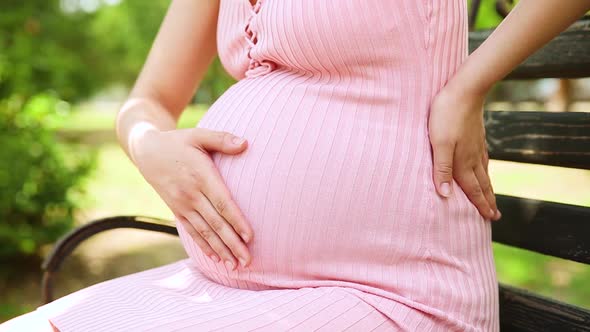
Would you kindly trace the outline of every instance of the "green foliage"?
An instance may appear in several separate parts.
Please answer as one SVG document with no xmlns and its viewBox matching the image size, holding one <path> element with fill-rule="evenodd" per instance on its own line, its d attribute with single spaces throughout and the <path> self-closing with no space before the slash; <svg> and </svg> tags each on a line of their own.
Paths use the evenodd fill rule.
<svg viewBox="0 0 590 332">
<path fill-rule="evenodd" d="M 236 81 L 227 74 L 218 58 L 216 58 L 213 62 L 203 80 L 195 97 L 195 102 L 211 104 L 229 88 Z"/>
<path fill-rule="evenodd" d="M 170 0 L 152 0 L 148 1 L 123 1 L 119 5 L 104 7 L 99 10 L 89 26 L 93 39 L 97 44 L 102 57 L 112 60 L 104 65 L 99 69 L 104 72 L 107 83 L 121 83 L 126 86 L 131 86 L 136 78 L 146 58 L 166 12 Z M 202 82 L 195 99 L 199 103 L 212 103 L 235 81 L 226 73 L 218 59 L 214 60 Z M 184 50 L 176 50 L 181 53 Z"/>
<path fill-rule="evenodd" d="M 130 87 L 134 82 L 144 62 L 171 0 L 123 1 L 116 5 L 102 5 L 95 11 L 86 12 L 82 10 L 64 11 L 59 0 L 3 0 L 0 4 L 0 99 L 15 95 L 27 98 L 38 93 L 43 93 L 49 90 L 54 91 L 62 99 L 73 102 L 89 96 L 101 89 L 117 83 Z M 210 103 L 216 99 L 233 81 L 225 72 L 217 59 L 205 78 L 198 95 L 197 101 Z"/>
<path fill-rule="evenodd" d="M 484 29 L 489 29 L 494 28 L 501 22 L 503 18 L 497 13 L 496 8 L 496 0 L 481 0 L 480 6 L 475 22 L 475 30 Z M 473 1 L 469 1 L 470 3 Z"/>
<path fill-rule="evenodd" d="M 96 13 L 92 20 L 85 22 L 84 27 L 90 32 L 90 37 L 95 44 L 97 56 L 108 61 L 102 61 L 100 68 L 94 69 L 103 71 L 102 79 L 109 83 L 122 83 L 128 86 L 134 82 L 144 62 L 164 16 L 170 0 L 150 0 L 148 1 L 124 1 L 114 6 L 103 6 Z"/>
<path fill-rule="evenodd" d="M 95 154 L 88 151 L 79 151 L 71 146 L 67 147 L 58 143 L 53 130 L 67 111 L 67 104 L 50 95 L 45 94 L 36 96 L 25 102 L 22 98 L 14 97 L 0 101 L 0 165 L 0 243 L 0 262 L 16 257 L 37 256 L 42 246 L 53 242 L 73 226 L 73 216 L 76 206 L 76 194 L 80 193 L 82 181 L 92 168 Z"/>
<path fill-rule="evenodd" d="M 83 13 L 64 14 L 61 10 L 59 0 L 3 0 L 0 4 L 0 100 L 15 95 L 25 99 L 48 90 L 56 91 L 61 98 L 72 101 L 85 97 L 104 85 L 105 80 L 100 70 L 101 57 L 88 30 L 84 28 L 88 21 L 92 19 L 93 14 Z"/>
</svg>

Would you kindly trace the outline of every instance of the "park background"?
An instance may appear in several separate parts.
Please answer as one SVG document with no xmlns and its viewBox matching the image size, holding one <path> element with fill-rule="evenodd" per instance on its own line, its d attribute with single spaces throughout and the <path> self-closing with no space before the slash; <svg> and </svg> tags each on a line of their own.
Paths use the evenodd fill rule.
<svg viewBox="0 0 590 332">
<path fill-rule="evenodd" d="M 117 143 L 114 131 L 115 116 L 140 70 L 170 0 L 2 0 L 0 7 L 0 322 L 40 306 L 40 263 L 55 241 L 68 230 L 94 219 L 118 215 L 138 215 L 172 219 L 172 214 L 131 163 Z M 165 264 L 186 256 L 177 238 L 133 230 L 115 230 L 93 237 L 82 245 L 66 262 L 56 284 L 56 295 L 60 296 L 101 281 Z M 585 307 L 590 309 L 590 267 L 576 263 L 493 244 L 499 281 L 514 285 Z M 590 206 L 590 171 L 496 161 L 490 161 L 490 173 L 496 193 L 586 206 Z M 546 79 L 499 83 L 487 98 L 486 108 L 492 110 L 512 109 L 579 112 L 590 110 L 590 82 L 586 80 L 564 80 Z M 234 82 L 216 59 L 180 122 L 179 127 L 194 127 L 210 104 Z M 494 28 L 502 19 L 495 11 L 495 1 L 483 0 L 475 25 L 476 29 Z"/>
</svg>

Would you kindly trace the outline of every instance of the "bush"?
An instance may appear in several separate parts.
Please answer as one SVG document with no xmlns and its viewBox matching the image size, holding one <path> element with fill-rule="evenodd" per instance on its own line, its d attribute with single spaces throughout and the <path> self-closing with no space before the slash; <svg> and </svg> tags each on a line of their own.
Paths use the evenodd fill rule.
<svg viewBox="0 0 590 332">
<path fill-rule="evenodd" d="M 41 246 L 51 243 L 73 227 L 74 215 L 76 207 L 76 195 L 80 193 L 82 181 L 91 170 L 94 163 L 95 153 L 60 144 L 57 140 L 54 130 L 67 110 L 67 104 L 49 95 L 38 95 L 25 102 L 17 97 L 0 100 L 0 263 L 25 258 L 39 257 Z"/>
</svg>

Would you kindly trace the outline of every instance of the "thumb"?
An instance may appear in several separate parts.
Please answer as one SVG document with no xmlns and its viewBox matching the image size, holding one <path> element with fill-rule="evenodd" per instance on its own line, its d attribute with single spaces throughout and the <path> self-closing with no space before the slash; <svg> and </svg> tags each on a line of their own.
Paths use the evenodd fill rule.
<svg viewBox="0 0 590 332">
<path fill-rule="evenodd" d="M 243 151 L 247 144 L 245 139 L 228 132 L 211 130 L 203 128 L 193 128 L 190 134 L 193 145 L 203 148 L 208 151 L 217 151 L 229 154 L 236 154 Z"/>
<path fill-rule="evenodd" d="M 445 197 L 449 197 L 451 194 L 451 184 L 453 177 L 453 166 L 454 144 L 448 143 L 433 145 L 433 177 L 436 188 L 439 194 Z"/>
</svg>

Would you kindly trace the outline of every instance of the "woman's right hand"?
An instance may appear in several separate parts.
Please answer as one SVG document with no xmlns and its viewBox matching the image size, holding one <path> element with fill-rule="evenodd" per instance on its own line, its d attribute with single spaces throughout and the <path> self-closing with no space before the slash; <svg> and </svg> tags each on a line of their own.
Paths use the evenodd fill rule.
<svg viewBox="0 0 590 332">
<path fill-rule="evenodd" d="M 228 154 L 235 154 L 243 152 L 247 145 L 245 140 L 236 143 L 234 139 L 241 139 L 230 133 L 200 128 L 190 128 L 165 131 L 150 130 L 142 137 L 141 142 L 135 146 L 132 158 L 141 173 L 173 212 L 175 216 L 205 254 L 218 263 L 221 258 L 229 269 L 234 270 L 237 266 L 236 258 L 244 267 L 250 264 L 251 257 L 246 244 L 253 238 L 253 231 L 235 201 L 234 201 L 208 151 L 213 150 Z"/>
</svg>

